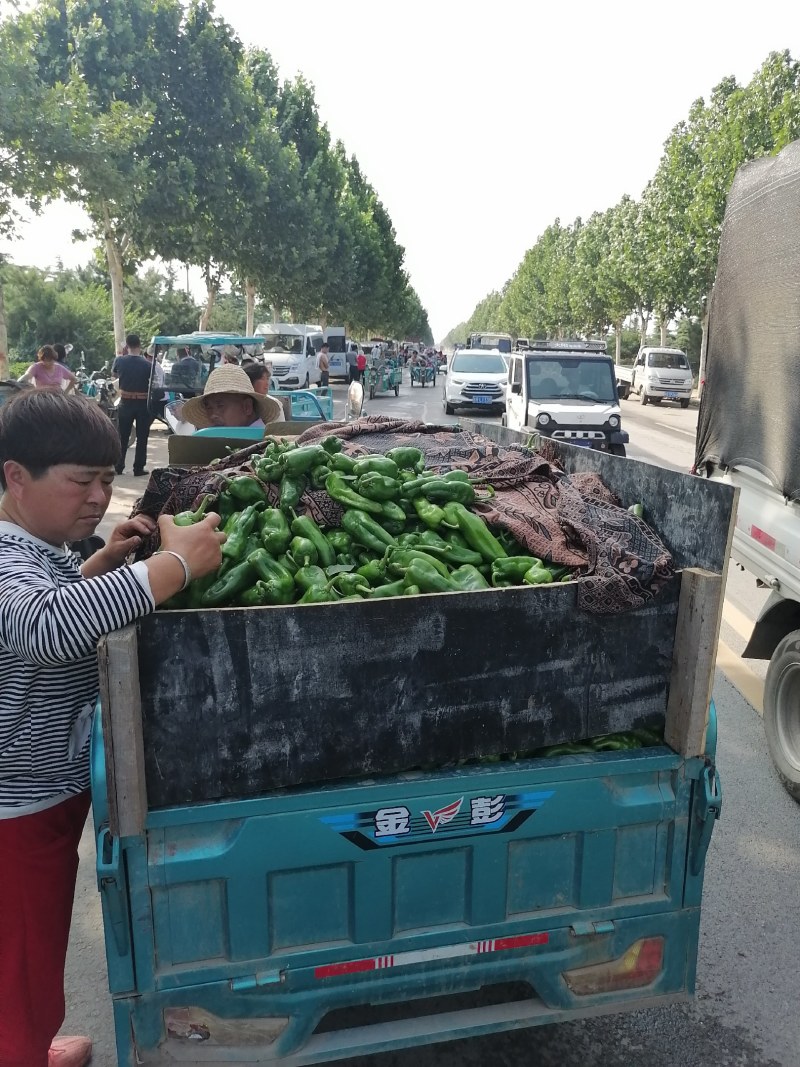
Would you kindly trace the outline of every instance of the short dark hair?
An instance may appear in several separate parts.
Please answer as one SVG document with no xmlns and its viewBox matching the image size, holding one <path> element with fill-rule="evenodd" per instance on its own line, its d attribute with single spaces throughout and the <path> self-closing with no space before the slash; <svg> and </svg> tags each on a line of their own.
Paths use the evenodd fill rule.
<svg viewBox="0 0 800 1067">
<path fill-rule="evenodd" d="M 129 333 L 126 337 L 126 343 L 129 349 L 132 348 L 140 348 L 140 336 L 135 333 Z"/>
<path fill-rule="evenodd" d="M 37 354 L 39 361 L 46 359 L 57 361 L 57 355 L 56 351 L 52 345 L 47 344 L 40 347 Z"/>
<path fill-rule="evenodd" d="M 56 354 L 58 362 L 65 362 L 67 357 L 66 349 L 64 345 L 60 343 L 56 343 L 52 346 Z"/>
<path fill-rule="evenodd" d="M 67 394 L 61 391 L 34 389 L 22 391 L 0 406 L 0 487 L 6 488 L 3 466 L 6 461 L 14 461 L 22 465 L 36 478 L 43 476 L 50 467 L 60 464 L 72 464 L 91 467 L 117 467 L 121 454 L 120 438 L 115 426 L 94 400 L 79 394 Z"/>
<path fill-rule="evenodd" d="M 268 368 L 263 363 L 259 363 L 254 361 L 254 362 L 242 365 L 242 369 L 244 370 L 252 385 L 266 376 L 271 376 Z"/>
</svg>

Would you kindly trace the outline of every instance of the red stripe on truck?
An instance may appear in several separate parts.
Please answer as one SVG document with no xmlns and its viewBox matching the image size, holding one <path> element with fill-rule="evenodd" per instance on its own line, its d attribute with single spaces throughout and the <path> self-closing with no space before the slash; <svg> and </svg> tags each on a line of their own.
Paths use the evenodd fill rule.
<svg viewBox="0 0 800 1067">
<path fill-rule="evenodd" d="M 772 551 L 775 551 L 777 542 L 775 538 L 770 535 L 756 526 L 751 524 L 750 533 L 752 538 Z"/>
</svg>

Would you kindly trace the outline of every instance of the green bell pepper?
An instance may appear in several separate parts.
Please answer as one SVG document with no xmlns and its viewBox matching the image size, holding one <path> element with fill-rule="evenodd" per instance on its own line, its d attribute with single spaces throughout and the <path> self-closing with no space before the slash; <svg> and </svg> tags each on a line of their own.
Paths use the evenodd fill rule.
<svg viewBox="0 0 800 1067">
<path fill-rule="evenodd" d="M 221 546 L 222 557 L 237 562 L 243 557 L 249 537 L 255 526 L 260 508 L 260 504 L 250 504 L 237 515 L 231 517 L 225 528 L 227 539 Z"/>
<path fill-rule="evenodd" d="M 322 568 L 313 564 L 309 564 L 300 568 L 294 576 L 294 582 L 299 589 L 306 591 L 313 586 L 327 586 L 331 580 Z"/>
<path fill-rule="evenodd" d="M 382 514 L 383 520 L 388 520 L 399 525 L 403 528 L 405 528 L 407 518 L 405 513 L 402 508 L 397 503 L 387 500 L 382 502 Z"/>
<path fill-rule="evenodd" d="M 453 500 L 464 505 L 473 503 L 475 499 L 475 492 L 471 483 L 458 479 L 437 478 L 425 482 L 420 489 L 421 494 L 429 501 L 436 503 L 447 503 Z"/>
<path fill-rule="evenodd" d="M 325 487 L 325 482 L 328 476 L 331 472 L 330 467 L 326 465 L 316 465 L 311 471 L 308 477 L 311 487 L 316 490 L 323 490 Z"/>
<path fill-rule="evenodd" d="M 341 474 L 333 471 L 326 480 L 325 487 L 328 494 L 333 500 L 340 504 L 346 509 L 356 509 L 376 515 L 383 515 L 383 508 L 380 502 L 367 499 L 348 486 Z"/>
<path fill-rule="evenodd" d="M 367 473 L 376 473 L 381 474 L 396 480 L 398 478 L 399 470 L 398 465 L 391 459 L 386 456 L 380 455 L 370 455 L 356 460 L 353 470 L 354 474 L 359 477 Z"/>
<path fill-rule="evenodd" d="M 277 508 L 268 508 L 259 515 L 258 524 L 260 530 L 262 543 L 268 552 L 275 557 L 286 551 L 291 540 L 292 535 L 288 520 L 282 511 Z"/>
<path fill-rule="evenodd" d="M 355 466 L 356 460 L 342 452 L 340 452 L 329 457 L 328 465 L 333 472 L 337 472 L 346 475 L 353 475 Z"/>
<path fill-rule="evenodd" d="M 536 557 L 528 556 L 511 556 L 493 561 L 491 568 L 491 585 L 499 588 L 522 584 L 525 575 L 530 569 L 542 566 L 542 560 Z"/>
<path fill-rule="evenodd" d="M 356 483 L 356 490 L 361 494 L 369 499 L 379 501 L 395 501 L 399 495 L 401 484 L 398 480 L 373 471 L 359 476 Z"/>
<path fill-rule="evenodd" d="M 352 549 L 352 540 L 350 536 L 347 532 L 340 529 L 327 530 L 324 535 L 333 548 L 336 553 L 349 553 Z"/>
<path fill-rule="evenodd" d="M 311 445 L 298 448 L 285 454 L 282 458 L 284 473 L 291 476 L 304 475 L 314 467 L 320 465 L 328 465 L 330 460 L 329 453 L 320 445 Z"/>
<path fill-rule="evenodd" d="M 372 586 L 378 586 L 386 582 L 386 569 L 383 560 L 377 559 L 373 559 L 359 567 L 356 573 L 365 579 Z"/>
<path fill-rule="evenodd" d="M 336 594 L 329 586 L 311 585 L 297 603 L 302 604 L 310 604 L 331 602 L 336 599 Z"/>
<path fill-rule="evenodd" d="M 393 597 L 403 595 L 406 591 L 405 577 L 394 582 L 378 586 L 370 589 L 367 595 L 369 599 L 377 599 Z"/>
<path fill-rule="evenodd" d="M 312 541 L 305 537 L 295 536 L 291 541 L 287 555 L 294 562 L 301 568 L 312 564 L 316 564 L 318 559 L 318 555 L 316 547 Z"/>
<path fill-rule="evenodd" d="M 184 527 L 192 525 L 202 520 L 213 497 L 207 493 L 197 509 L 193 511 L 183 511 L 173 516 L 173 521 L 176 526 Z"/>
<path fill-rule="evenodd" d="M 387 547 L 395 547 L 397 543 L 394 537 L 390 534 L 376 521 L 370 516 L 359 510 L 345 510 L 342 519 L 342 526 L 351 536 L 356 543 L 377 554 L 383 554 Z"/>
<path fill-rule="evenodd" d="M 425 457 L 423 452 L 418 448 L 410 446 L 398 446 L 387 451 L 386 457 L 392 460 L 397 466 L 401 470 L 419 471 L 423 469 L 425 464 Z"/>
<path fill-rule="evenodd" d="M 475 591 L 489 589 L 490 585 L 474 565 L 466 564 L 457 568 L 451 572 L 449 578 L 454 587 L 462 591 Z"/>
<path fill-rule="evenodd" d="M 439 528 L 444 520 L 445 516 L 445 512 L 442 508 L 422 497 L 418 497 L 413 500 L 413 505 L 417 515 L 426 527 L 435 530 Z"/>
<path fill-rule="evenodd" d="M 229 604 L 254 583 L 256 576 L 253 566 L 246 559 L 232 567 L 226 574 L 211 585 L 201 596 L 200 603 L 203 608 L 216 608 Z"/>
<path fill-rule="evenodd" d="M 332 588 L 339 594 L 344 597 L 355 595 L 362 597 L 367 596 L 370 592 L 370 586 L 367 580 L 362 576 L 357 573 L 341 573 L 335 577 L 331 583 Z"/>
<path fill-rule="evenodd" d="M 427 565 L 433 567 L 441 577 L 448 578 L 450 572 L 444 563 L 419 549 L 405 549 L 397 548 L 388 555 L 386 566 L 390 573 L 401 575 L 406 573 L 412 562 L 421 561 Z"/>
<path fill-rule="evenodd" d="M 458 529 L 472 549 L 480 553 L 482 557 L 490 563 L 499 558 L 505 558 L 508 554 L 479 516 L 471 512 L 461 502 L 449 502 L 444 507 L 444 524 L 453 529 Z"/>
<path fill-rule="evenodd" d="M 293 576 L 287 569 L 269 554 L 265 548 L 260 548 L 248 555 L 247 560 L 253 568 L 259 578 L 259 584 L 265 586 L 261 594 L 264 598 L 261 602 L 267 604 L 289 604 L 294 599 L 295 583 Z"/>
<path fill-rule="evenodd" d="M 295 510 L 299 504 L 301 498 L 307 484 L 307 480 L 304 474 L 297 474 L 293 475 L 286 473 L 282 478 L 280 484 L 280 493 L 279 506 L 281 510 L 288 512 Z"/>
<path fill-rule="evenodd" d="M 449 577 L 443 577 L 435 567 L 424 560 L 416 558 L 412 560 L 406 571 L 405 579 L 406 585 L 415 585 L 424 593 L 441 593 L 457 591 Z"/>
<path fill-rule="evenodd" d="M 291 531 L 295 536 L 306 538 L 312 542 L 317 552 L 317 559 L 321 567 L 327 567 L 335 564 L 336 551 L 313 520 L 309 515 L 295 516 L 291 524 Z"/>
<path fill-rule="evenodd" d="M 321 447 L 331 456 L 341 452 L 343 447 L 343 441 L 338 437 L 334 435 L 324 438 L 321 442 Z"/>
<path fill-rule="evenodd" d="M 528 585 L 553 584 L 553 577 L 550 571 L 541 565 L 537 565 L 529 569 L 523 577 L 523 582 Z"/>
<path fill-rule="evenodd" d="M 468 565 L 479 566 L 483 561 L 483 556 L 465 546 L 453 543 L 450 538 L 445 539 L 432 530 L 428 530 L 419 535 L 418 545 L 421 549 L 440 560 L 453 566 Z"/>
<path fill-rule="evenodd" d="M 225 487 L 230 496 L 242 504 L 267 503 L 267 497 L 261 482 L 258 478 L 247 475 L 240 475 L 229 480 Z"/>
</svg>

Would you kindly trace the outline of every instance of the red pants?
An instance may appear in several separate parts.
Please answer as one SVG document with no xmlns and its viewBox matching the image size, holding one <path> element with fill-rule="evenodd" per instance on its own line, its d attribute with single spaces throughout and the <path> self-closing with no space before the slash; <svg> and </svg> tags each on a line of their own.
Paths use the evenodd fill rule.
<svg viewBox="0 0 800 1067">
<path fill-rule="evenodd" d="M 65 1017 L 64 970 L 78 865 L 78 846 L 91 802 L 88 791 L 41 812 L 0 821 L 0 1067 L 47 1067 L 48 1050 Z"/>
</svg>

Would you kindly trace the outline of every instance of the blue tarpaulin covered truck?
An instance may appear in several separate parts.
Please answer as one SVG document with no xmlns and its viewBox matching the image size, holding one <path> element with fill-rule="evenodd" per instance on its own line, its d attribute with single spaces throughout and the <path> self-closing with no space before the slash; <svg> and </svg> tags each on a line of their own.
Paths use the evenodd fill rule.
<svg viewBox="0 0 800 1067">
<path fill-rule="evenodd" d="M 612 616 L 579 611 L 574 584 L 307 606 L 158 613 L 106 639 L 101 647 L 102 726 L 97 720 L 93 752 L 93 795 L 109 975 L 120 1064 L 312 1064 L 373 1052 L 667 1003 L 693 993 L 705 855 L 722 797 L 714 762 L 716 724 L 709 698 L 734 495 L 730 488 L 607 455 L 558 445 L 567 471 L 596 470 L 621 497 L 644 501 L 648 521 L 669 545 L 680 570 L 665 590 L 643 609 Z M 666 743 L 645 749 L 521 759 L 518 751 L 646 724 L 665 725 Z M 507 441 L 522 439 L 508 430 L 481 428 Z"/>
</svg>

